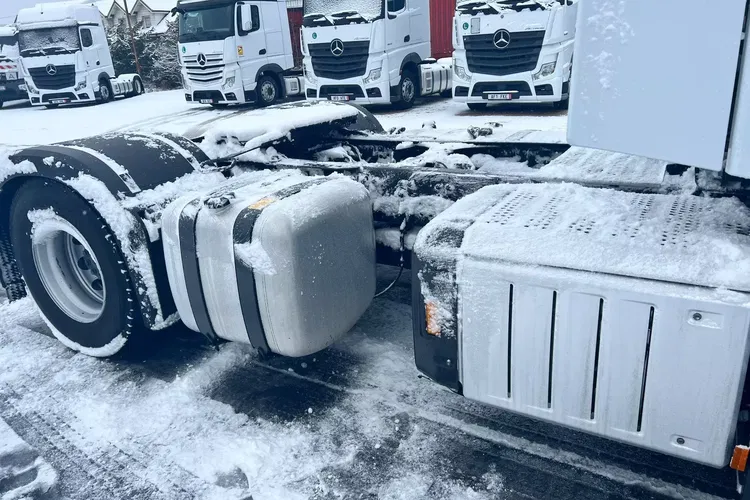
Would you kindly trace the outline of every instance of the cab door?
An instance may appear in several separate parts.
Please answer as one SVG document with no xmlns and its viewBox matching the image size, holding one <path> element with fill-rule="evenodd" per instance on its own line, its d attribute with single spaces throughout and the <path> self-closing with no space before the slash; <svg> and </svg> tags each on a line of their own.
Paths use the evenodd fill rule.
<svg viewBox="0 0 750 500">
<path fill-rule="evenodd" d="M 96 71 L 101 65 L 93 31 L 91 27 L 81 27 L 79 30 L 80 39 L 83 59 L 86 71 L 91 80 L 91 78 Z"/>
<path fill-rule="evenodd" d="M 409 0 L 386 0 L 386 51 L 388 55 L 389 75 L 391 81 L 391 85 L 395 85 L 400 77 L 400 71 L 402 63 L 409 51 L 409 47 L 412 43 L 412 38 L 410 29 L 411 19 L 408 10 L 408 4 Z"/>
<path fill-rule="evenodd" d="M 242 75 L 243 87 L 247 88 L 256 82 L 257 72 L 268 63 L 268 53 L 269 49 L 264 31 L 264 25 L 261 7 L 261 2 L 243 2 L 238 5 L 238 28 L 239 26 L 237 53 Z"/>
</svg>

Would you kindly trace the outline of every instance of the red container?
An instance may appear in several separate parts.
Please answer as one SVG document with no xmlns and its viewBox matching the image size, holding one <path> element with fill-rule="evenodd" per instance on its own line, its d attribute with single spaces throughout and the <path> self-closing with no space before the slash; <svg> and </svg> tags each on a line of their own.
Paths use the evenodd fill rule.
<svg viewBox="0 0 750 500">
<path fill-rule="evenodd" d="M 303 12 L 301 8 L 295 8 L 293 9 L 287 9 L 291 37 L 292 49 L 294 60 L 294 64 L 295 68 L 301 68 L 302 64 L 302 56 L 300 44 L 300 32 L 303 21 Z"/>
<path fill-rule="evenodd" d="M 453 20 L 456 4 L 455 0 L 430 0 L 430 20 L 432 56 L 436 58 L 447 57 L 451 57 L 453 49 L 452 38 L 452 34 Z"/>
</svg>

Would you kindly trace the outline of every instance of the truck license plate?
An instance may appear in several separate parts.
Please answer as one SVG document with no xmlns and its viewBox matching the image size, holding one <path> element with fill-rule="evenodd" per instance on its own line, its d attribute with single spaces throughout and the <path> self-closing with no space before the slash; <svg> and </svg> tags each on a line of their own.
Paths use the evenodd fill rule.
<svg viewBox="0 0 750 500">
<path fill-rule="evenodd" d="M 200 102 L 202 104 L 213 104 L 214 102 L 214 100 L 212 99 L 201 99 Z"/>
<path fill-rule="evenodd" d="M 332 101 L 349 101 L 351 100 L 351 96 L 347 95 L 332 95 L 328 98 Z"/>
<path fill-rule="evenodd" d="M 68 102 L 68 99 L 51 99 L 50 102 L 52 104 L 64 104 Z"/>
<path fill-rule="evenodd" d="M 487 95 L 487 99 L 490 100 L 512 100 L 514 94 L 510 93 L 488 93 Z"/>
</svg>

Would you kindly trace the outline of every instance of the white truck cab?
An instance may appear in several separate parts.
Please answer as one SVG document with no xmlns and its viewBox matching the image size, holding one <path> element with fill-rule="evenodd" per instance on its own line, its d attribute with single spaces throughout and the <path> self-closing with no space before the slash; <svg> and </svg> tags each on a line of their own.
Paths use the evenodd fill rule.
<svg viewBox="0 0 750 500">
<path fill-rule="evenodd" d="M 301 94 L 303 90 L 301 73 L 295 74 L 291 38 L 286 1 L 180 0 L 174 11 L 180 14 L 179 47 L 186 101 L 222 106 L 232 104 L 255 103 L 266 106 L 286 97 Z"/>
<path fill-rule="evenodd" d="M 450 89 L 450 61 L 438 63 L 431 58 L 429 0 L 359 0 L 355 2 L 340 0 L 305 0 L 303 4 L 304 14 L 301 42 L 308 99 L 355 101 L 359 104 L 399 103 L 406 107 L 411 106 L 418 96 L 441 93 Z"/>
<path fill-rule="evenodd" d="M 93 2 L 68 2 L 41 4 L 19 11 L 16 22 L 19 50 L 31 104 L 52 107 L 64 104 L 98 101 L 107 102 L 120 95 L 131 96 L 143 93 L 143 84 L 139 75 L 133 74 L 116 77 L 100 11 Z"/>
<path fill-rule="evenodd" d="M 17 30 L 12 26 L 0 26 L 0 107 L 2 107 L 4 102 L 15 100 L 27 99 L 23 76 L 18 65 Z"/>
<path fill-rule="evenodd" d="M 454 58 L 453 96 L 457 101 L 466 102 L 472 110 L 484 109 L 491 102 L 528 103 L 553 103 L 562 108 L 566 107 L 569 99 L 571 71 L 578 5 L 578 0 L 458 0 L 453 28 Z"/>
</svg>

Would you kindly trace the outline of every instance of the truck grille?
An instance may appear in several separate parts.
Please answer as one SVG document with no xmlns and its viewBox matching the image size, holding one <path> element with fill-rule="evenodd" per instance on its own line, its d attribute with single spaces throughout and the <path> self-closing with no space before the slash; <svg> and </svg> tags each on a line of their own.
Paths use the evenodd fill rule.
<svg viewBox="0 0 750 500">
<path fill-rule="evenodd" d="M 504 49 L 497 48 L 493 42 L 494 34 L 472 35 L 464 36 L 464 45 L 466 50 L 467 64 L 470 72 L 500 76 L 535 70 L 545 35 L 545 30 L 534 31 L 516 32 L 510 33 L 510 44 Z"/>
<path fill-rule="evenodd" d="M 58 90 L 73 87 L 75 86 L 75 65 L 62 65 L 53 67 L 56 71 L 54 75 L 50 75 L 48 71 L 49 67 L 29 68 L 29 72 L 35 85 L 38 89 L 51 90 Z"/>
<path fill-rule="evenodd" d="M 223 77 L 224 67 L 223 58 L 221 54 L 205 54 L 205 63 L 201 65 L 198 61 L 198 55 L 183 56 L 183 60 L 189 80 L 198 83 L 211 83 L 221 81 Z"/>
<path fill-rule="evenodd" d="M 309 48 L 314 72 L 317 77 L 339 80 L 356 77 L 363 76 L 366 72 L 369 49 L 369 41 L 359 41 L 355 42 L 344 42 L 343 52 L 339 56 L 335 56 L 332 52 L 330 43 L 325 43 L 309 44 Z"/>
</svg>

